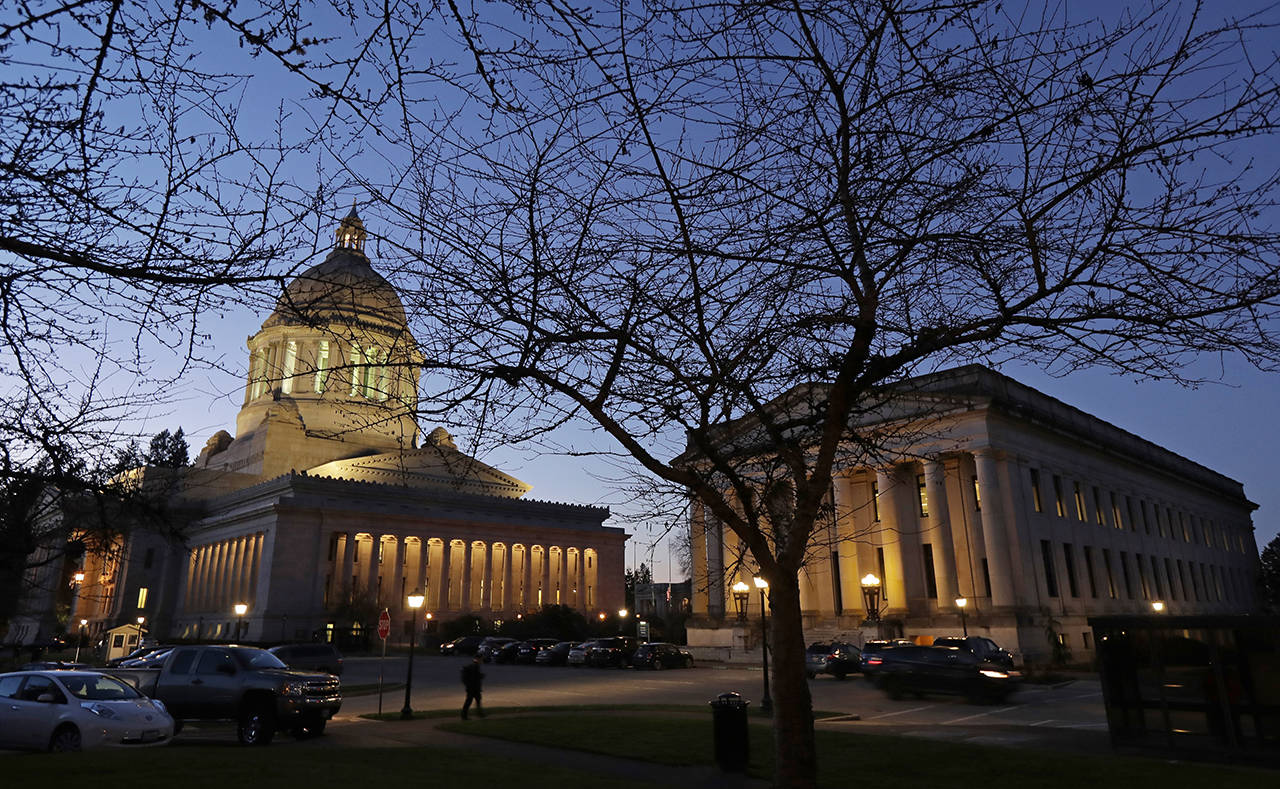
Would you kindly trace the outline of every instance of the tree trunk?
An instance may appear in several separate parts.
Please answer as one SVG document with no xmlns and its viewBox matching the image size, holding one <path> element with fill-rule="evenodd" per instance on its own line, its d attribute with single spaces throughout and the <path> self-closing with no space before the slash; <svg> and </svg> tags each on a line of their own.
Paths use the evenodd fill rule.
<svg viewBox="0 0 1280 789">
<path fill-rule="evenodd" d="M 817 763 L 811 697 L 805 670 L 805 649 L 797 574 L 789 573 L 784 578 L 770 579 L 770 629 L 772 695 L 774 702 L 775 771 L 774 786 L 780 789 L 815 789 Z"/>
</svg>

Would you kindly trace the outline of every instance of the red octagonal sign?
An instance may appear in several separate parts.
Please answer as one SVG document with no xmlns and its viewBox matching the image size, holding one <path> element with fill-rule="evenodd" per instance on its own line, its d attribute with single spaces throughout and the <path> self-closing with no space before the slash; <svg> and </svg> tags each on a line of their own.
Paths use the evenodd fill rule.
<svg viewBox="0 0 1280 789">
<path fill-rule="evenodd" d="M 378 627 L 377 631 L 379 638 L 385 640 L 389 637 L 390 631 L 390 618 L 388 610 L 384 609 L 379 616 Z"/>
</svg>

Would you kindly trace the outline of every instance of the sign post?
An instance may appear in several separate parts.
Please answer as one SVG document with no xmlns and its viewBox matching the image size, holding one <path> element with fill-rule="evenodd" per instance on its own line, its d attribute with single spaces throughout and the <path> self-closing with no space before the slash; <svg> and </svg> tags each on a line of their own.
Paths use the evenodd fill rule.
<svg viewBox="0 0 1280 789">
<path fill-rule="evenodd" d="M 387 646 L 387 642 L 390 632 L 390 618 L 388 609 L 384 608 L 379 616 L 377 633 L 382 642 L 382 655 L 379 664 L 378 705 L 378 714 L 382 715 L 383 681 L 383 672 L 385 661 Z"/>
</svg>

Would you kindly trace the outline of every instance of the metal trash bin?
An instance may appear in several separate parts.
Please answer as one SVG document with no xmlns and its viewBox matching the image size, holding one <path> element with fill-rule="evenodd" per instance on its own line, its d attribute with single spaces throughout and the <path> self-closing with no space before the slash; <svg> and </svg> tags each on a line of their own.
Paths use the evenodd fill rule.
<svg viewBox="0 0 1280 789">
<path fill-rule="evenodd" d="M 708 704 L 712 707 L 714 752 L 717 763 L 723 771 L 745 772 L 749 761 L 749 744 L 747 710 L 750 702 L 744 699 L 737 692 L 727 692 L 721 694 Z"/>
</svg>

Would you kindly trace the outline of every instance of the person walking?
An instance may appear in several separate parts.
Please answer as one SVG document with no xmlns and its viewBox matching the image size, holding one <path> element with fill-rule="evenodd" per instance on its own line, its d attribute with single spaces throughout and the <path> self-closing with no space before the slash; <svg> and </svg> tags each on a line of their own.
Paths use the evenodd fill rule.
<svg viewBox="0 0 1280 789">
<path fill-rule="evenodd" d="M 478 655 L 473 657 L 472 662 L 463 667 L 461 671 L 461 677 L 466 693 L 466 698 L 461 711 L 461 718 L 465 721 L 468 717 L 468 711 L 474 699 L 477 713 L 481 718 L 485 716 L 481 705 L 482 683 L 484 675 L 481 670 L 481 659 Z"/>
</svg>

